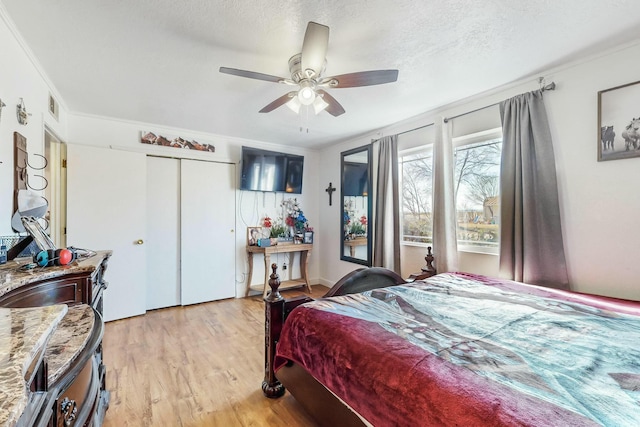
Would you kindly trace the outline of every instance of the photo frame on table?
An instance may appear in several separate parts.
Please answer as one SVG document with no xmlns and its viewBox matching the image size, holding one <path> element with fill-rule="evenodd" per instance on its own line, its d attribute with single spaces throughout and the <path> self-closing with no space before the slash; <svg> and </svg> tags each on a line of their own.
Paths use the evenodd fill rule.
<svg viewBox="0 0 640 427">
<path fill-rule="evenodd" d="M 597 143 L 598 161 L 616 160 L 640 157 L 640 108 L 638 102 L 640 95 L 640 81 L 630 83 L 603 90 L 598 92 L 598 129 Z"/>
<path fill-rule="evenodd" d="M 313 240 L 314 232 L 312 231 L 305 231 L 304 234 L 304 238 L 303 243 L 308 244 L 313 244 Z"/>
<path fill-rule="evenodd" d="M 263 227 L 247 227 L 247 246 L 255 246 L 258 244 L 258 240 L 263 239 L 269 239 L 270 235 L 270 231 L 269 228 Z"/>
</svg>

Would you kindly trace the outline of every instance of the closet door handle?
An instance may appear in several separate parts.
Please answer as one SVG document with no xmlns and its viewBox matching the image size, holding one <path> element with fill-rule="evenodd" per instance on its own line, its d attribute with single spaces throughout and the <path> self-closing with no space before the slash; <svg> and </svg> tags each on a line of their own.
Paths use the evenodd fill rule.
<svg viewBox="0 0 640 427">
<path fill-rule="evenodd" d="M 134 243 L 138 245 L 141 245 L 145 242 L 141 239 L 139 239 Z"/>
</svg>

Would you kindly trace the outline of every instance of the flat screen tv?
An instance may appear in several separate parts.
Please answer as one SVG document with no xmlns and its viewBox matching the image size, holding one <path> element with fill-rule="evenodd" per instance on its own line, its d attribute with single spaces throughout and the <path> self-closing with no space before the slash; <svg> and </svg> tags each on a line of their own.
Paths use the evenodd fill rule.
<svg viewBox="0 0 640 427">
<path fill-rule="evenodd" d="M 343 188 L 343 196 L 364 196 L 368 195 L 368 164 L 364 163 L 344 162 L 343 168 L 344 172 L 343 179 L 344 179 Z"/>
<path fill-rule="evenodd" d="M 304 157 L 299 155 L 288 154 L 264 150 L 242 146 L 241 172 L 240 189 L 243 190 L 273 192 L 283 192 L 297 194 L 301 194 L 302 190 L 303 165 Z"/>
</svg>

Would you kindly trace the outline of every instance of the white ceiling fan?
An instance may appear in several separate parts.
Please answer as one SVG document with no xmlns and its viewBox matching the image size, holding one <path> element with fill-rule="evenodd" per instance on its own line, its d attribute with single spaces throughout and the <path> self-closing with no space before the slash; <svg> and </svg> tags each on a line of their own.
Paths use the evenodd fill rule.
<svg viewBox="0 0 640 427">
<path fill-rule="evenodd" d="M 292 91 L 278 98 L 260 110 L 259 113 L 267 113 L 285 104 L 295 112 L 299 112 L 302 105 L 313 106 L 316 114 L 326 109 L 328 113 L 337 117 L 345 112 L 341 104 L 324 89 L 333 88 L 345 88 L 367 86 L 395 82 L 398 76 L 398 70 L 377 70 L 351 73 L 335 76 L 323 77 L 326 65 L 326 56 L 330 27 L 313 22 L 309 22 L 306 30 L 301 53 L 292 56 L 289 60 L 289 68 L 292 78 L 286 78 L 250 71 L 224 67 L 220 67 L 219 72 L 233 75 L 295 86 L 300 86 L 297 90 Z"/>
</svg>

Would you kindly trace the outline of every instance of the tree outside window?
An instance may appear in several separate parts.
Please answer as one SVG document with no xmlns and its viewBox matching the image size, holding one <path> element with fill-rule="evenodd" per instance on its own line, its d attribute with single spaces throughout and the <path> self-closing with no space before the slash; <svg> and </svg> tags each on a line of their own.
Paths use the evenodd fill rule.
<svg viewBox="0 0 640 427">
<path fill-rule="evenodd" d="M 479 250 L 489 252 L 497 252 L 499 237 L 499 211 L 500 207 L 499 186 L 499 176 L 502 142 L 500 137 L 491 140 L 458 145 L 455 149 L 454 186 L 457 215 L 457 228 L 458 244 L 461 249 Z M 432 160 L 432 147 L 428 148 L 403 154 L 399 158 L 402 195 L 401 213 L 402 219 L 402 242 L 407 243 L 432 244 Z"/>
<path fill-rule="evenodd" d="M 502 142 L 500 138 L 488 141 L 460 146 L 455 149 L 455 166 L 454 170 L 455 196 L 457 215 L 457 229 L 458 245 L 462 247 L 483 248 L 497 250 L 499 239 L 499 178 Z"/>
<path fill-rule="evenodd" d="M 432 243 L 432 151 L 430 147 L 417 153 L 400 156 L 400 174 L 402 182 L 402 202 L 401 206 L 402 226 L 402 238 L 403 242 Z"/>
</svg>

